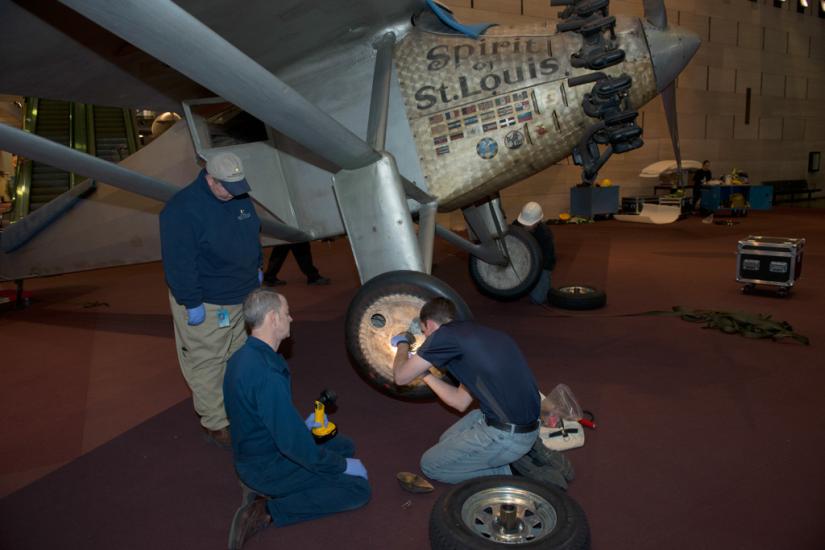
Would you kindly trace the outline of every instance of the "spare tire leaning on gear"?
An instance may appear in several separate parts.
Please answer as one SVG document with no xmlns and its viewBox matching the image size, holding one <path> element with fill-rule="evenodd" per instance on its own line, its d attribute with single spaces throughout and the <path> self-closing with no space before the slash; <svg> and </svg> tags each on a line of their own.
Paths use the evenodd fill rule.
<svg viewBox="0 0 825 550">
<path fill-rule="evenodd" d="M 549 304 L 563 309 L 578 310 L 588 310 L 600 308 L 606 306 L 606 296 L 605 292 L 590 286 L 573 284 L 550 289 L 548 293 L 548 300 Z"/>
<path fill-rule="evenodd" d="M 575 501 L 560 489 L 524 478 L 509 476 L 489 476 L 469 480 L 453 487 L 439 497 L 432 510 L 430 518 L 430 541 L 432 550 L 493 550 L 501 548 L 513 548 L 579 550 L 590 548 L 590 531 L 584 511 Z"/>
</svg>

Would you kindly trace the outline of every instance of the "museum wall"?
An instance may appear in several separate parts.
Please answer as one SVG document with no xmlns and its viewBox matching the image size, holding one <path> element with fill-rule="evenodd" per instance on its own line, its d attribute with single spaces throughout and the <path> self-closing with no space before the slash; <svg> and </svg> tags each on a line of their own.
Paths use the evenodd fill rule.
<svg viewBox="0 0 825 550">
<path fill-rule="evenodd" d="M 807 179 L 810 185 L 824 187 L 825 173 L 808 173 L 808 152 L 825 150 L 825 18 L 817 17 L 817 0 L 812 0 L 805 14 L 797 13 L 797 0 L 787 0 L 782 7 L 775 7 L 772 0 L 666 0 L 669 22 L 698 32 L 703 44 L 677 82 L 678 121 L 683 159 L 711 160 L 714 177 L 735 169 L 747 172 L 752 183 L 781 179 Z M 647 164 L 674 158 L 660 98 L 656 98 L 640 110 L 640 124 L 644 130 L 644 147 L 626 154 L 613 156 L 600 173 L 600 178 L 610 178 L 615 185 L 621 185 L 621 196 L 652 195 L 655 181 L 637 175 Z M 549 217 L 569 209 L 569 188 L 580 181 L 580 170 L 568 159 L 501 192 L 508 219 L 513 219 L 524 202 L 536 199 Z M 447 0 L 459 20 L 470 22 L 493 21 L 508 25 L 542 19 L 554 26 L 561 8 L 549 7 L 549 0 Z M 643 0 L 611 0 L 611 14 L 642 16 Z M 750 120 L 745 122 L 746 89 L 751 88 Z M 459 213 L 444 221 L 457 228 L 464 224 Z"/>
</svg>

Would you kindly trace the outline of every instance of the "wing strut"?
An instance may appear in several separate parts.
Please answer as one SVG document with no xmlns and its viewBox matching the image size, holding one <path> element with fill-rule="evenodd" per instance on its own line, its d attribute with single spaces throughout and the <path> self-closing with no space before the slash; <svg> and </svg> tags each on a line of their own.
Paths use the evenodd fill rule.
<svg viewBox="0 0 825 550">
<path fill-rule="evenodd" d="M 74 173 L 81 174 L 143 196 L 164 202 L 173 196 L 180 188 L 125 168 L 113 163 L 73 149 L 28 132 L 0 123 L 0 149 Z"/>
<path fill-rule="evenodd" d="M 28 132 L 0 123 L 0 149 L 71 172 L 83 175 L 133 193 L 163 202 L 169 200 L 180 188 L 176 186 L 150 177 L 113 163 L 73 149 Z M 32 218 L 37 221 L 26 224 L 14 224 L 7 229 L 3 244 L 3 250 L 7 252 L 21 247 L 49 224 L 57 219 L 78 201 L 68 199 L 80 197 L 79 192 L 71 190 L 61 195 L 64 199 L 59 210 L 55 208 L 49 216 L 43 215 Z M 294 227 L 266 217 L 261 217 L 261 229 L 264 234 L 290 242 L 300 242 L 311 240 L 312 236 Z"/>
<path fill-rule="evenodd" d="M 392 52 L 396 38 L 394 33 L 388 32 L 374 45 L 377 52 L 373 80 L 367 134 L 367 139 L 370 146 L 378 151 L 384 151 L 385 143 L 388 117 L 389 93 L 391 83 L 392 67 Z"/>
<path fill-rule="evenodd" d="M 62 3 L 165 63 L 331 162 L 343 168 L 354 170 L 378 161 L 382 157 L 366 143 L 330 116 L 313 105 L 302 96 L 241 51 L 170 0 L 61 0 Z"/>
</svg>

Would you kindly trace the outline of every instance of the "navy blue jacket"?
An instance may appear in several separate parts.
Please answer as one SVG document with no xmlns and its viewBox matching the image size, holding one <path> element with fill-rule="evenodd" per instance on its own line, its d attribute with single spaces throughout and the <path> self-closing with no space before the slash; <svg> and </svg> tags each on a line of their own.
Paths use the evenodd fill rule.
<svg viewBox="0 0 825 550">
<path fill-rule="evenodd" d="M 346 458 L 317 445 L 292 401 L 290 373 L 285 359 L 266 343 L 250 335 L 247 341 L 229 360 L 223 383 L 225 407 L 230 420 L 235 467 L 243 480 L 254 487 L 273 487 L 276 496 L 279 491 L 288 492 L 290 485 L 290 476 L 302 470 L 320 474 L 342 474 L 346 468 Z"/>
<path fill-rule="evenodd" d="M 237 197 L 225 202 L 218 199 L 209 188 L 203 169 L 197 179 L 175 194 L 160 213 L 160 230 L 163 265 L 167 283 L 177 303 L 191 309 L 205 302 L 220 305 L 239 305 L 251 291 L 259 286 L 258 272 L 263 260 L 260 242 L 260 221 L 248 196 Z"/>
</svg>

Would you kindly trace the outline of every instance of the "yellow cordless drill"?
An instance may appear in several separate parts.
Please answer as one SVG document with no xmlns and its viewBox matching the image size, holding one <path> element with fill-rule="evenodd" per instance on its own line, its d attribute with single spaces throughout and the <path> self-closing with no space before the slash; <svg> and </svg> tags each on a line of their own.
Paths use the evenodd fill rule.
<svg viewBox="0 0 825 550">
<path fill-rule="evenodd" d="M 314 402 L 314 422 L 321 425 L 316 427 L 311 430 L 317 444 L 325 442 L 333 438 L 337 433 L 337 428 L 333 422 L 329 421 L 325 427 L 324 422 L 325 408 L 333 406 L 337 400 L 337 396 L 334 391 L 326 389 L 321 392 L 319 399 Z"/>
</svg>

